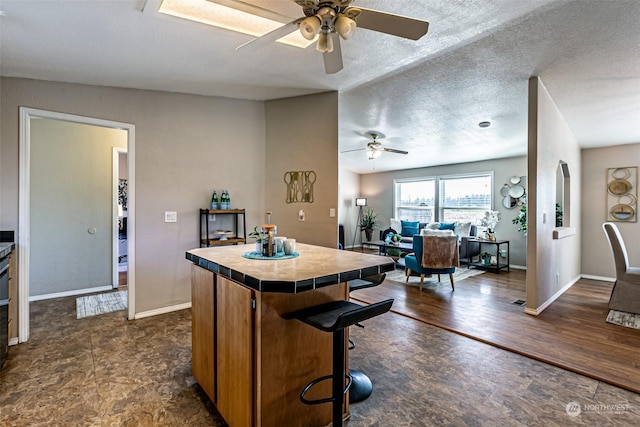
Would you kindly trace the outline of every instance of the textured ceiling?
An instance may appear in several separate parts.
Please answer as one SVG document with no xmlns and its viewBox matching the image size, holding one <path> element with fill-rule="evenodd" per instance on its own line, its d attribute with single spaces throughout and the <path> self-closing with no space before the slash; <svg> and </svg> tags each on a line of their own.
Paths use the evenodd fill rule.
<svg viewBox="0 0 640 427">
<path fill-rule="evenodd" d="M 341 154 L 342 166 L 361 173 L 478 160 L 526 154 L 527 79 L 534 74 L 541 77 L 582 147 L 588 147 L 640 142 L 640 2 L 636 0 L 539 0 L 431 0 L 357 0 L 352 4 L 430 21 L 429 34 L 416 42 L 360 28 L 351 40 L 341 42 L 345 69 L 334 75 L 324 75 L 321 55 L 311 47 L 304 50 L 274 43 L 249 54 L 235 49 L 252 37 L 158 14 L 159 0 L 85 1 L 0 0 L 0 9 L 7 15 L 0 18 L 0 73 L 5 76 L 262 100 L 301 95 L 329 90 L 340 90 L 340 151 L 344 151 L 366 146 L 366 132 L 374 130 L 384 135 L 383 146 L 410 151 L 409 155 L 386 153 L 372 162 L 360 151 Z M 291 0 L 250 1 L 288 16 L 300 16 L 299 9 Z M 491 120 L 491 128 L 480 129 L 477 122 Z"/>
</svg>

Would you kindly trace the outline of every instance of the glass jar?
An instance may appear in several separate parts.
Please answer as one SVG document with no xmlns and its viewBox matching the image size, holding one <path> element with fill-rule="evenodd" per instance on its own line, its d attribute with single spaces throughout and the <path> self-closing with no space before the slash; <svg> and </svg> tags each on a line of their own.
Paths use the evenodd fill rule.
<svg viewBox="0 0 640 427">
<path fill-rule="evenodd" d="M 261 234 L 260 238 L 262 243 L 262 248 L 261 255 L 267 257 L 271 257 L 276 255 L 277 253 L 276 236 L 277 238 L 277 226 L 273 224 L 263 224 L 261 228 Z"/>
</svg>

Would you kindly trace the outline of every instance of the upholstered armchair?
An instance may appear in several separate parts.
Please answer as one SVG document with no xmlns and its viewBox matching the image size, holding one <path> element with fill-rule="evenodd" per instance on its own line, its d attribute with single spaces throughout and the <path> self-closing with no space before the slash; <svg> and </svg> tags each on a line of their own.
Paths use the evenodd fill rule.
<svg viewBox="0 0 640 427">
<path fill-rule="evenodd" d="M 456 236 L 452 234 L 449 236 L 423 236 L 418 234 L 413 236 L 413 253 L 409 254 L 405 257 L 406 277 L 406 283 L 412 273 L 416 273 L 420 275 L 420 290 L 422 290 L 425 276 L 438 275 L 438 282 L 441 274 L 448 274 L 450 279 L 452 290 L 455 290 L 453 275 L 455 268 L 459 265 L 458 242 Z M 425 242 L 429 246 L 425 248 Z"/>
<path fill-rule="evenodd" d="M 614 223 L 604 223 L 603 228 L 609 242 L 613 255 L 616 272 L 616 280 L 613 287 L 609 302 L 609 308 L 614 310 L 632 313 L 640 314 L 640 267 L 630 267 L 625 244 L 617 227 Z"/>
</svg>

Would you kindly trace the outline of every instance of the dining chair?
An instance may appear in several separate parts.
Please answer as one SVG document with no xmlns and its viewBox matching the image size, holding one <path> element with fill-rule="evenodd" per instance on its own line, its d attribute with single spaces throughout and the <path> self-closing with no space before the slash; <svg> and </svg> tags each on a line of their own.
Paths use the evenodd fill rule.
<svg viewBox="0 0 640 427">
<path fill-rule="evenodd" d="M 607 222 L 603 224 L 603 229 L 608 239 L 612 252 L 615 265 L 616 275 L 616 280 L 613 287 L 609 302 L 609 308 L 614 310 L 638 314 L 640 314 L 640 267 L 630 267 L 626 247 L 618 228 L 614 223 Z"/>
</svg>

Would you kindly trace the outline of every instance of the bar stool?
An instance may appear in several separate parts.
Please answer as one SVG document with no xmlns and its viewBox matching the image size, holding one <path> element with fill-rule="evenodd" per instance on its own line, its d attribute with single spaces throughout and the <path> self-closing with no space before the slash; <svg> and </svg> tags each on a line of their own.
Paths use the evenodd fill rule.
<svg viewBox="0 0 640 427">
<path fill-rule="evenodd" d="M 342 427 L 342 407 L 345 394 L 351 385 L 351 375 L 345 372 L 345 328 L 389 311 L 394 299 L 390 299 L 366 306 L 342 300 L 335 301 L 310 307 L 290 313 L 284 317 L 290 319 L 296 319 L 324 332 L 331 332 L 333 336 L 332 359 L 332 374 L 315 379 L 306 385 L 300 395 L 300 400 L 305 404 L 311 405 L 331 402 L 333 427 Z M 332 378 L 332 390 L 331 397 L 313 400 L 306 399 L 305 395 L 315 384 Z M 344 383 L 345 377 L 349 379 L 345 388 Z"/>
<path fill-rule="evenodd" d="M 361 371 L 350 368 L 349 373 L 351 376 L 352 382 L 349 395 L 349 403 L 357 403 L 366 400 L 372 393 L 373 389 L 373 385 L 369 377 Z M 386 274 L 382 273 L 365 277 L 360 279 L 349 281 L 349 292 L 377 286 L 381 284 L 386 279 Z M 349 350 L 355 349 L 355 343 L 349 338 Z M 356 326 L 364 328 L 364 326 L 356 322 Z"/>
</svg>

